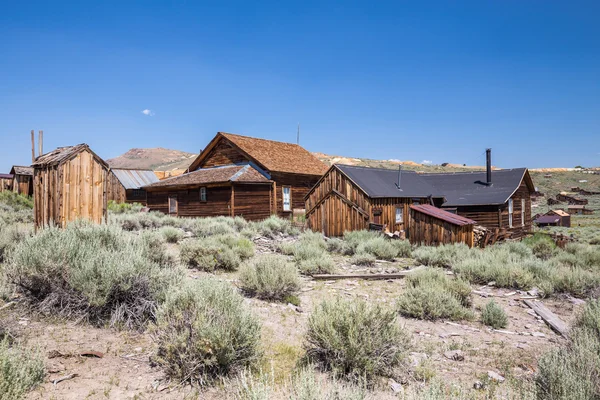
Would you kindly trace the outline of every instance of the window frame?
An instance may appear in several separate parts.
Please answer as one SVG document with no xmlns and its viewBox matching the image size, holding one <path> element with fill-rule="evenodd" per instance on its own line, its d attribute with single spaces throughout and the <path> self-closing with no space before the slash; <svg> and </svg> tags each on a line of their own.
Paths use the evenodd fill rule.
<svg viewBox="0 0 600 400">
<path fill-rule="evenodd" d="M 174 214 L 177 215 L 178 213 L 178 197 L 175 193 L 174 195 L 169 195 L 168 198 L 168 214 L 170 215 Z M 174 207 L 175 211 L 173 213 L 172 209 L 172 205 L 171 202 L 174 201 Z"/>
<path fill-rule="evenodd" d="M 508 210 L 509 224 L 509 228 L 513 228 L 513 222 L 514 204 L 513 200 L 512 198 L 508 200 Z"/>
<path fill-rule="evenodd" d="M 404 222 L 404 206 L 402 205 L 396 205 L 395 210 L 395 224 L 403 224 Z M 398 216 L 399 214 L 400 216 L 400 220 L 398 220 Z M 398 214 L 398 211 L 400 211 L 400 213 Z"/>
<path fill-rule="evenodd" d="M 283 212 L 291 212 L 293 211 L 292 206 L 292 190 L 291 186 L 282 186 L 282 208 Z M 289 202 L 288 209 L 286 209 L 286 203 L 285 198 L 286 188 L 288 191 L 288 197 Z"/>
<path fill-rule="evenodd" d="M 521 199 L 521 224 L 523 228 L 525 225 L 525 215 L 526 201 L 525 199 Z"/>
<path fill-rule="evenodd" d="M 207 192 L 206 187 L 200 187 L 199 190 L 199 201 L 202 202 L 207 202 Z"/>
</svg>

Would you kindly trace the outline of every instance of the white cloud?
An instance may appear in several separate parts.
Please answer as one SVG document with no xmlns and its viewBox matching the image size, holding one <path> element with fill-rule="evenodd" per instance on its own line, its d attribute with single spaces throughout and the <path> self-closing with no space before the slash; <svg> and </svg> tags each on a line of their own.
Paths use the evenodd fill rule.
<svg viewBox="0 0 600 400">
<path fill-rule="evenodd" d="M 141 113 L 147 116 L 153 116 L 155 115 L 154 112 L 149 109 L 144 109 Z"/>
<path fill-rule="evenodd" d="M 430 165 L 434 163 L 430 160 L 424 160 L 423 159 L 422 164 L 426 165 Z"/>
</svg>

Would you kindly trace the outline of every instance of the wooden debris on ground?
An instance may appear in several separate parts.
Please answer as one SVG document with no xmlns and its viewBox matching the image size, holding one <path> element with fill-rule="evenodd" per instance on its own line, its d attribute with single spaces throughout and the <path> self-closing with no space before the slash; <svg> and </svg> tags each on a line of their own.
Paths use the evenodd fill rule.
<svg viewBox="0 0 600 400">
<path fill-rule="evenodd" d="M 55 385 L 56 385 L 61 382 L 64 381 L 72 379 L 79 376 L 77 375 L 79 374 L 74 373 L 56 379 L 51 382 Z"/>
<path fill-rule="evenodd" d="M 351 279 L 369 279 L 373 280 L 382 279 L 396 279 L 403 278 L 408 275 L 418 270 L 424 269 L 424 266 L 420 266 L 410 270 L 398 272 L 398 273 L 369 274 L 323 274 L 313 275 L 312 278 L 316 280 L 328 280 Z"/>
<path fill-rule="evenodd" d="M 557 315 L 552 312 L 542 303 L 538 301 L 524 300 L 524 303 L 532 309 L 536 313 L 554 330 L 562 336 L 567 337 L 568 329 L 566 325 Z"/>
</svg>

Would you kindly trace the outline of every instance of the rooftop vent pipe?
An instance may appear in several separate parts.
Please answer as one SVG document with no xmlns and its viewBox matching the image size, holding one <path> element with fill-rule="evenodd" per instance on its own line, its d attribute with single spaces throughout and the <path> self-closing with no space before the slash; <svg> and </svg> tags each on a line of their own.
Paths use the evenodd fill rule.
<svg viewBox="0 0 600 400">
<path fill-rule="evenodd" d="M 492 184 L 492 174 L 491 155 L 491 148 L 487 148 L 489 149 L 486 149 L 486 182 L 488 186 Z"/>
</svg>

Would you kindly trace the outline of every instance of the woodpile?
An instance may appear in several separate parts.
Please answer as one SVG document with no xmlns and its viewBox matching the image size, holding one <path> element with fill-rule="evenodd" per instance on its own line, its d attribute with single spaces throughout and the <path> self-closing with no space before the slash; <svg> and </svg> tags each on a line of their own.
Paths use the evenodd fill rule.
<svg viewBox="0 0 600 400">
<path fill-rule="evenodd" d="M 474 247 L 483 247 L 482 245 L 487 234 L 488 230 L 488 229 L 483 226 L 479 225 L 475 225 L 473 230 L 474 240 Z"/>
</svg>

